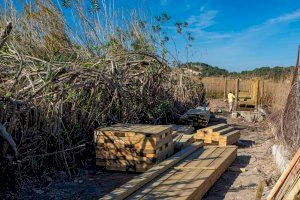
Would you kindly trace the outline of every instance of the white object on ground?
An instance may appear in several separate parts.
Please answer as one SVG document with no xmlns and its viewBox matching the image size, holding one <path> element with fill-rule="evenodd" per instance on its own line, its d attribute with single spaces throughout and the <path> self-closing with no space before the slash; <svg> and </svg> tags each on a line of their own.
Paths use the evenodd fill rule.
<svg viewBox="0 0 300 200">
<path fill-rule="evenodd" d="M 272 148 L 272 153 L 274 157 L 276 163 L 282 174 L 283 172 L 286 168 L 289 162 L 289 161 L 286 155 L 287 155 L 287 151 L 285 150 L 284 146 L 280 145 L 273 145 Z"/>
</svg>

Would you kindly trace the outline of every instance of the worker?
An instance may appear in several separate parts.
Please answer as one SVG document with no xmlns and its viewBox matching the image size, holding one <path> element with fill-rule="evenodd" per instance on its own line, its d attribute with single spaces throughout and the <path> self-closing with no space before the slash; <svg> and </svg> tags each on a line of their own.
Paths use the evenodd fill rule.
<svg viewBox="0 0 300 200">
<path fill-rule="evenodd" d="M 228 98 L 229 112 L 232 112 L 234 101 L 235 97 L 236 99 L 235 95 L 231 92 L 228 93 Z"/>
</svg>

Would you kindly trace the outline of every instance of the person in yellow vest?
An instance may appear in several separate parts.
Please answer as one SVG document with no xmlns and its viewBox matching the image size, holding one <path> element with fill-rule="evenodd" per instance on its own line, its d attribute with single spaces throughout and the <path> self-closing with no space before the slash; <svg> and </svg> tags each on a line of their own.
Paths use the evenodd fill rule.
<svg viewBox="0 0 300 200">
<path fill-rule="evenodd" d="M 231 92 L 228 93 L 228 98 L 229 112 L 233 112 L 232 111 L 234 103 L 234 99 L 236 98 L 234 94 Z"/>
</svg>

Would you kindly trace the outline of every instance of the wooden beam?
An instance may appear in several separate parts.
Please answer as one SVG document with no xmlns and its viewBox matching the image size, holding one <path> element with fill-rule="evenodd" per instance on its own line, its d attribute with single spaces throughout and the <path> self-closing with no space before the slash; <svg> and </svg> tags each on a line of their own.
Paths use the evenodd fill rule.
<svg viewBox="0 0 300 200">
<path fill-rule="evenodd" d="M 224 100 L 228 99 L 227 98 L 227 86 L 228 82 L 227 81 L 227 77 L 224 77 Z"/>
<path fill-rule="evenodd" d="M 254 82 L 252 86 L 252 95 L 251 95 L 255 105 L 255 109 L 259 108 L 258 107 L 259 101 L 259 80 L 254 80 Z"/>
<path fill-rule="evenodd" d="M 263 79 L 261 82 L 260 93 L 260 97 L 259 100 L 261 106 L 262 104 L 262 100 L 264 96 L 265 83 Z"/>
<path fill-rule="evenodd" d="M 239 89 L 239 81 L 240 83 L 239 77 L 236 81 L 235 94 L 235 101 L 234 110 L 237 111 L 238 107 L 238 103 Z"/>
</svg>

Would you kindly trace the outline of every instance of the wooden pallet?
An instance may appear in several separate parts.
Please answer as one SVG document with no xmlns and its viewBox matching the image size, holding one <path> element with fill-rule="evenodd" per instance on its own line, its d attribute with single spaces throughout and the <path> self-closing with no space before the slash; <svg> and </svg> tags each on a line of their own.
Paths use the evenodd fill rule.
<svg viewBox="0 0 300 200">
<path fill-rule="evenodd" d="M 172 131 L 171 126 L 153 125 L 143 125 L 139 124 L 135 125 L 131 124 L 117 124 L 112 126 L 96 130 L 94 134 L 94 140 L 96 144 L 96 165 L 104 167 L 108 170 L 127 171 L 131 171 L 142 172 L 147 170 L 153 166 L 154 164 L 162 161 L 173 154 L 174 150 L 174 146 L 172 138 Z"/>
<path fill-rule="evenodd" d="M 103 199 L 201 199 L 205 194 L 232 163 L 235 159 L 237 155 L 237 147 L 233 146 L 224 147 L 214 146 L 208 146 L 196 149 L 191 153 L 180 161 L 172 165 L 169 165 L 169 159 L 159 164 L 162 166 L 168 166 L 168 169 L 158 173 L 159 169 L 153 171 L 154 167 L 149 171 L 152 175 L 156 172 L 156 174 L 146 181 L 143 177 L 143 175 L 139 176 L 102 198 Z M 177 154 L 183 153 L 185 149 L 184 149 Z M 188 148 L 196 144 L 192 144 Z M 147 173 L 146 176 L 150 176 Z"/>
<path fill-rule="evenodd" d="M 197 130 L 197 132 L 194 136 L 195 140 L 199 140 L 204 141 L 205 144 L 210 145 L 214 145 L 225 146 L 229 145 L 236 144 L 240 136 L 240 131 L 238 130 L 234 130 L 234 128 L 229 126 L 224 123 L 220 123 L 222 124 L 219 124 L 202 129 Z"/>
</svg>

